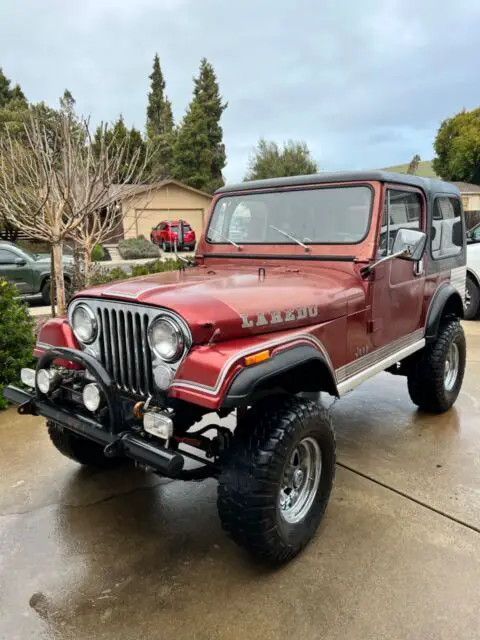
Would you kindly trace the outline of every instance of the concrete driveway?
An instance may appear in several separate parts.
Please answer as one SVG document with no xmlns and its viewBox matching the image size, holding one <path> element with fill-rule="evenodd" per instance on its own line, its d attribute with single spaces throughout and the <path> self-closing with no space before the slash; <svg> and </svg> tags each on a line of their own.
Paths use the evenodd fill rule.
<svg viewBox="0 0 480 640">
<path fill-rule="evenodd" d="M 480 637 L 480 612 L 478 590 L 480 578 L 480 324 L 466 323 L 469 354 L 466 381 L 455 409 L 438 418 L 419 414 L 410 402 L 404 379 L 382 374 L 336 404 L 333 410 L 338 440 L 338 468 L 334 492 L 324 521 L 314 541 L 298 559 L 277 573 L 260 568 L 222 534 L 216 515 L 216 482 L 185 483 L 166 480 L 135 470 L 94 473 L 81 469 L 58 454 L 49 443 L 41 418 L 20 418 L 13 410 L 0 414 L 0 637 L 8 640 L 53 638 L 131 640 L 174 638 L 181 640 L 251 639 L 426 640 L 472 640 Z"/>
</svg>

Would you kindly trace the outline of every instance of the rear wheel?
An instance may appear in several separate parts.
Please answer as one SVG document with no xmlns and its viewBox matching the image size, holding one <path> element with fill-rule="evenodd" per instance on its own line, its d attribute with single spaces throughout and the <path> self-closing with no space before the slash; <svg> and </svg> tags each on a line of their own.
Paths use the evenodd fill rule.
<svg viewBox="0 0 480 640">
<path fill-rule="evenodd" d="M 218 496 L 218 510 L 223 528 L 235 542 L 257 557 L 274 564 L 281 564 L 290 560 L 302 550 L 314 535 L 324 514 L 330 496 L 335 470 L 335 438 L 330 418 L 326 410 L 303 398 L 290 397 L 265 400 L 249 411 L 239 425 L 230 448 L 226 455 L 225 465 L 219 479 Z"/>
<path fill-rule="evenodd" d="M 466 283 L 465 310 L 465 320 L 473 320 L 478 316 L 480 308 L 480 290 L 477 284 L 471 277 L 467 276 Z"/>
<path fill-rule="evenodd" d="M 47 423 L 49 436 L 52 442 L 59 452 L 78 463 L 85 466 L 108 469 L 117 466 L 126 460 L 123 458 L 107 458 L 103 453 L 103 447 L 92 441 L 77 435 L 70 431 L 53 422 L 49 421 Z"/>
<path fill-rule="evenodd" d="M 432 413 L 442 413 L 448 410 L 454 403 L 461 389 L 465 370 L 466 358 L 466 344 L 463 329 L 458 319 L 449 317 L 440 327 L 436 341 L 426 346 L 419 355 L 418 360 L 413 364 L 408 377 L 408 388 L 411 399 L 422 410 Z"/>
</svg>

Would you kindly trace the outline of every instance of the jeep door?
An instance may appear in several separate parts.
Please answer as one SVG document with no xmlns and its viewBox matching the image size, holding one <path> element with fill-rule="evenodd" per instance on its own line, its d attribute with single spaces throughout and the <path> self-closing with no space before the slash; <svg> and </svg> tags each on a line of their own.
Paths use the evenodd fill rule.
<svg viewBox="0 0 480 640">
<path fill-rule="evenodd" d="M 20 293 L 27 294 L 33 292 L 32 284 L 33 278 L 32 268 L 28 257 L 23 254 L 23 252 L 5 247 L 0 247 L 0 276 L 5 278 L 16 286 Z"/>
<path fill-rule="evenodd" d="M 419 337 L 414 333 L 421 329 L 424 291 L 425 287 L 425 256 L 417 263 L 397 258 L 386 262 L 375 270 L 372 284 L 372 340 L 374 348 L 389 344 L 396 340 L 405 339 L 414 341 Z M 378 244 L 377 259 L 391 255 L 397 232 L 401 227 L 426 231 L 426 201 L 423 193 L 419 190 L 405 186 L 386 185 Z"/>
</svg>

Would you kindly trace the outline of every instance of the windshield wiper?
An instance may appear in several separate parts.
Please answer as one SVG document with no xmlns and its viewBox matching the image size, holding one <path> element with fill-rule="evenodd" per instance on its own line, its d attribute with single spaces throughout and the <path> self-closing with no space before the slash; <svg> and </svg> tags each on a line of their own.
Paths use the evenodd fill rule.
<svg viewBox="0 0 480 640">
<path fill-rule="evenodd" d="M 225 236 L 220 232 L 217 230 L 216 229 L 213 233 L 217 235 L 222 239 L 236 247 L 236 248 L 240 250 L 241 248 L 241 246 L 236 243 L 232 240 L 226 236 Z"/>
<path fill-rule="evenodd" d="M 290 239 L 306 250 L 304 251 L 310 251 L 310 247 L 309 247 L 298 239 L 283 230 L 276 227 L 272 225 L 268 225 L 271 226 L 269 227 L 275 230 L 284 236 Z"/>
</svg>

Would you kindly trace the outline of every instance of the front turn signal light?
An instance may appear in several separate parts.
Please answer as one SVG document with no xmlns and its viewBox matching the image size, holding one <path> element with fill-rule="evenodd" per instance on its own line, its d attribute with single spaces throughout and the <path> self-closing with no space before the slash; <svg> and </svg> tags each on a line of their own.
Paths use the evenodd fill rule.
<svg viewBox="0 0 480 640">
<path fill-rule="evenodd" d="M 265 350 L 260 352 L 259 352 L 249 356 L 246 356 L 244 360 L 246 366 L 249 366 L 257 364 L 267 360 L 270 358 L 270 350 Z"/>
</svg>

